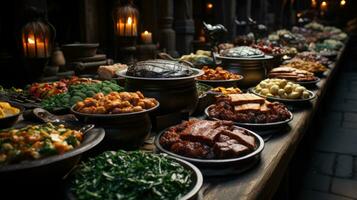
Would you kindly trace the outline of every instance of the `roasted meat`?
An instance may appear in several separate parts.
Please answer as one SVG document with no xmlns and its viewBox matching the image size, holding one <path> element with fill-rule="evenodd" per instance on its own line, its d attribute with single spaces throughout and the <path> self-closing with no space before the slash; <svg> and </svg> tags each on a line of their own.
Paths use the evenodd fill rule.
<svg viewBox="0 0 357 200">
<path fill-rule="evenodd" d="M 266 123 L 282 121 L 289 119 L 291 115 L 287 108 L 283 104 L 276 102 L 271 103 L 265 100 L 261 103 L 256 103 L 260 100 L 253 98 L 247 99 L 242 102 L 241 97 L 233 96 L 230 95 L 231 98 L 224 98 L 218 99 L 217 103 L 211 107 L 208 111 L 209 116 L 222 120 L 229 120 L 237 122 L 246 123 Z M 237 99 L 241 99 L 238 102 Z"/>
<path fill-rule="evenodd" d="M 182 123 L 167 130 L 162 136 L 159 141 L 163 147 L 177 154 L 189 157 L 198 158 L 232 158 L 247 154 L 248 153 L 253 151 L 256 147 L 255 138 L 242 129 L 235 127 L 231 121 L 213 121 L 193 119 Z"/>
<path fill-rule="evenodd" d="M 199 142 L 181 141 L 172 145 L 170 150 L 173 152 L 184 156 L 196 158 L 207 158 L 210 152 L 210 148 L 206 145 L 203 144 Z"/>
<path fill-rule="evenodd" d="M 233 139 L 246 146 L 250 149 L 252 149 L 252 150 L 256 148 L 256 144 L 255 139 L 253 136 L 249 135 L 248 134 L 245 130 L 237 129 L 232 130 L 234 131 L 224 131 L 221 133 Z"/>
</svg>

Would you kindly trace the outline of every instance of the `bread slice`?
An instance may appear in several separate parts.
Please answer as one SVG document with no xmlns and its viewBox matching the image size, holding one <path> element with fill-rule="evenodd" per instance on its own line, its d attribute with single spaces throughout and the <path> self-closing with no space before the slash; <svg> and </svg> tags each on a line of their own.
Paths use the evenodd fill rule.
<svg viewBox="0 0 357 200">
<path fill-rule="evenodd" d="M 248 93 L 244 93 L 246 94 L 232 94 L 228 95 L 230 98 L 233 105 L 239 105 L 251 103 L 263 104 L 265 101 L 265 99 L 256 95 Z"/>
<path fill-rule="evenodd" d="M 244 111 L 259 111 L 261 108 L 261 104 L 257 103 L 246 103 L 248 104 L 239 105 L 234 107 L 235 111 L 239 112 Z"/>
</svg>

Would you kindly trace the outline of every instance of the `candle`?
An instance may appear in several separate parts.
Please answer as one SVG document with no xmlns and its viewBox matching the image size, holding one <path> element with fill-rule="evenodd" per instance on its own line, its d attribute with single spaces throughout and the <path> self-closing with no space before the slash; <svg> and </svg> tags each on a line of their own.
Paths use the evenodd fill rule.
<svg viewBox="0 0 357 200">
<path fill-rule="evenodd" d="M 130 17 L 128 17 L 127 22 L 125 28 L 125 36 L 131 36 L 132 30 L 132 18 Z"/>
<path fill-rule="evenodd" d="M 327 9 L 327 2 L 325 1 L 323 1 L 320 6 L 320 8 L 322 11 L 326 11 Z"/>
<path fill-rule="evenodd" d="M 145 32 L 141 33 L 141 38 L 143 42 L 143 43 L 147 44 L 151 44 L 152 42 L 152 33 L 147 31 L 143 31 Z"/>
<path fill-rule="evenodd" d="M 117 34 L 121 36 L 125 35 L 124 34 L 124 22 L 123 24 L 122 20 L 119 20 L 117 24 Z"/>
<path fill-rule="evenodd" d="M 33 35 L 29 35 L 27 39 L 27 44 L 25 41 L 23 45 L 24 47 L 24 52 L 27 57 L 38 57 L 43 58 L 41 57 L 46 57 L 48 49 L 48 48 L 45 48 L 45 43 L 37 38 L 36 41 Z M 36 55 L 36 51 L 37 49 L 37 53 Z M 46 51 L 44 50 L 46 49 Z"/>
</svg>

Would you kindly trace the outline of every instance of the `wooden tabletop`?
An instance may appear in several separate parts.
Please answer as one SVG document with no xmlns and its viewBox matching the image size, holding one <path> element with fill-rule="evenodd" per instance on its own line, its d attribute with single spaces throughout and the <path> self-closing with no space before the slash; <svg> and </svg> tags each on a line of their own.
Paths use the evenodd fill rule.
<svg viewBox="0 0 357 200">
<path fill-rule="evenodd" d="M 316 89 L 311 90 L 316 94 L 316 98 L 311 101 L 311 105 L 303 108 L 293 109 L 294 118 L 289 124 L 291 128 L 284 133 L 276 134 L 265 143 L 265 147 L 261 155 L 260 162 L 250 170 L 238 175 L 231 175 L 215 177 L 204 177 L 204 184 L 198 195 L 198 200 L 221 200 L 238 199 L 242 200 L 267 199 L 271 199 L 279 186 L 280 181 L 281 181 L 289 163 L 297 148 L 301 139 L 307 131 L 319 107 L 333 76 L 337 70 L 337 65 L 336 65 L 330 69 L 317 85 Z M 143 148 L 149 150 L 154 147 L 152 145 L 148 145 Z"/>
<path fill-rule="evenodd" d="M 224 177 L 205 177 L 204 185 L 200 193 L 199 199 L 212 200 L 221 199 L 219 200 L 230 199 L 250 199 L 271 199 L 276 191 L 287 167 L 291 158 L 299 144 L 300 141 L 310 125 L 310 123 L 315 115 L 318 108 L 319 107 L 334 74 L 336 73 L 337 65 L 328 72 L 326 77 L 322 78 L 314 92 L 316 93 L 317 97 L 312 101 L 311 106 L 298 111 L 293 111 L 294 119 L 289 124 L 291 128 L 290 130 L 283 134 L 276 135 L 265 143 L 265 147 L 261 155 L 260 163 L 252 169 L 240 175 L 232 175 Z"/>
</svg>

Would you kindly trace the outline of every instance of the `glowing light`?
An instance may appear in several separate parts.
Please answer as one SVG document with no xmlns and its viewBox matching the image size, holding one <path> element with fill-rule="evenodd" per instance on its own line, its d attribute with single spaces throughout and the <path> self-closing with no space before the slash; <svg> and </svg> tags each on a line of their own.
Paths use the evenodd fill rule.
<svg viewBox="0 0 357 200">
<path fill-rule="evenodd" d="M 209 10 L 213 8 L 213 4 L 211 3 L 207 3 L 207 9 L 209 9 Z"/>
<path fill-rule="evenodd" d="M 311 4 L 312 8 L 316 8 L 317 6 L 317 1 L 315 0 L 311 0 Z"/>
<path fill-rule="evenodd" d="M 131 25 L 132 23 L 132 18 L 130 17 L 128 17 L 127 22 L 128 25 Z"/>
<path fill-rule="evenodd" d="M 341 6 L 343 6 L 347 3 L 346 2 L 345 0 L 341 0 L 340 3 Z"/>
<path fill-rule="evenodd" d="M 32 44 L 36 43 L 35 42 L 33 38 L 28 38 L 28 43 Z"/>
<path fill-rule="evenodd" d="M 323 1 L 320 6 L 320 8 L 322 11 L 326 11 L 327 9 L 327 2 L 325 1 Z"/>
</svg>

